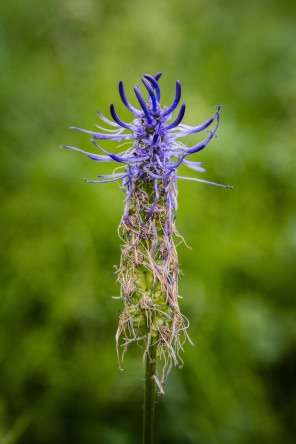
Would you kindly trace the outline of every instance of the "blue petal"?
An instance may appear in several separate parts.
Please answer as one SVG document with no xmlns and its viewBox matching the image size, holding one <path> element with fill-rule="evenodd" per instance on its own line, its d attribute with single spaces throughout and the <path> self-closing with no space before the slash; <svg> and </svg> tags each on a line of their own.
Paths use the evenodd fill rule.
<svg viewBox="0 0 296 444">
<path fill-rule="evenodd" d="M 182 120 L 184 116 L 186 107 L 185 103 L 184 102 L 181 106 L 179 113 L 175 121 L 168 125 L 164 127 L 166 131 L 167 131 L 179 125 L 179 124 Z"/>
<path fill-rule="evenodd" d="M 133 107 L 127 99 L 124 89 L 123 83 L 121 80 L 119 83 L 119 91 L 121 99 L 124 104 L 135 116 L 140 117 L 142 116 L 142 112 Z"/>
<path fill-rule="evenodd" d="M 184 165 L 185 165 L 194 170 L 202 172 L 206 172 L 206 170 L 205 169 L 200 167 L 200 165 L 204 163 L 205 162 L 194 162 L 185 160 L 183 161 Z"/>
<path fill-rule="evenodd" d="M 85 179 L 86 182 L 91 183 L 104 183 L 113 182 L 124 178 L 127 177 L 127 174 L 125 175 L 124 176 L 113 179 L 104 180 L 100 181 L 94 181 Z"/>
<path fill-rule="evenodd" d="M 233 187 L 229 185 L 226 186 L 226 185 L 217 184 L 212 182 L 207 181 L 195 178 L 191 178 L 179 176 L 176 177 L 179 179 L 189 180 L 201 182 L 213 185 L 227 188 L 232 189 Z"/>
<path fill-rule="evenodd" d="M 179 103 L 181 98 L 181 85 L 179 81 L 177 79 L 176 86 L 176 91 L 175 98 L 172 105 L 166 110 L 162 113 L 162 115 L 163 117 L 167 116 L 173 112 L 175 110 Z"/>
<path fill-rule="evenodd" d="M 134 90 L 140 105 L 144 113 L 149 124 L 151 124 L 152 123 L 152 119 L 149 112 L 144 99 L 138 87 L 135 87 Z"/>
</svg>

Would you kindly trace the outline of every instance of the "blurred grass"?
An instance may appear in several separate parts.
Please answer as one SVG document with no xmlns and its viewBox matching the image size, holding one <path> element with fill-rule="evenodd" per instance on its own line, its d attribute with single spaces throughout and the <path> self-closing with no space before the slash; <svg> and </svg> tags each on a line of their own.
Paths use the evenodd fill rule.
<svg viewBox="0 0 296 444">
<path fill-rule="evenodd" d="M 119 263 L 119 243 L 116 230 L 123 209 L 121 192 L 115 184 L 100 186 L 86 184 L 83 180 L 111 170 L 112 166 L 97 165 L 77 153 L 59 150 L 62 143 L 91 150 L 87 135 L 65 131 L 68 126 L 75 125 L 91 130 L 98 121 L 97 108 L 108 115 L 109 103 L 114 102 L 122 119 L 131 119 L 118 98 L 117 83 L 122 79 L 133 104 L 132 88 L 144 73 L 162 72 L 162 103 L 170 104 L 176 79 L 181 81 L 187 109 L 186 122 L 197 125 L 214 113 L 216 104 L 223 104 L 218 138 L 194 158 L 204 161 L 208 171 L 202 178 L 235 186 L 231 191 L 194 183 L 180 183 L 178 227 L 193 250 L 180 247 L 179 255 L 185 275 L 180 284 L 182 310 L 190 318 L 192 339 L 196 346 L 185 345 L 184 369 L 171 371 L 165 395 L 157 404 L 156 432 L 159 443 L 243 444 L 295 442 L 295 380 L 296 355 L 295 294 L 296 213 L 295 138 L 296 90 L 295 3 L 270 1 L 240 3 L 233 1 L 121 1 L 70 0 L 34 2 L 17 0 L 0 6 L 0 55 L 2 76 L 0 89 L 2 206 L 1 215 L 0 394 L 0 442 L 25 444 L 82 443 L 126 444 L 140 440 L 143 373 L 140 351 L 135 348 L 127 353 L 124 373 L 118 372 L 114 338 L 121 303 L 110 299 L 120 291 L 111 276 L 113 265 Z"/>
</svg>

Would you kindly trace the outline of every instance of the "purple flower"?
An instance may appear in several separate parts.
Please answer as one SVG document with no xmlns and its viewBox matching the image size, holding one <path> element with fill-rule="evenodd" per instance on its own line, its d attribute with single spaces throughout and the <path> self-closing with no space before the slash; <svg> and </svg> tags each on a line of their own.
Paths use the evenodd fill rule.
<svg viewBox="0 0 296 444">
<path fill-rule="evenodd" d="M 157 348 L 157 356 L 164 361 L 161 379 L 153 375 L 162 395 L 165 381 L 173 363 L 180 368 L 183 362 L 179 354 L 186 339 L 190 341 L 187 331 L 189 324 L 187 319 L 180 311 L 178 301 L 178 282 L 180 278 L 180 270 L 174 236 L 178 237 L 180 242 L 185 241 L 175 227 L 177 209 L 178 179 L 192 180 L 228 188 L 232 187 L 217 184 L 197 178 L 178 176 L 177 169 L 182 164 L 197 172 L 204 172 L 203 163 L 187 160 L 188 156 L 203 149 L 216 134 L 219 124 L 220 110 L 221 106 L 217 106 L 217 110 L 212 118 L 199 126 L 193 127 L 181 123 L 185 113 L 185 104 L 181 105 L 176 118 L 172 121 L 172 114 L 179 105 L 181 97 L 181 84 L 177 80 L 175 97 L 171 106 L 162 108 L 160 104 L 160 88 L 158 82 L 161 72 L 154 76 L 146 75 L 141 79 L 148 94 L 148 102 L 144 98 L 138 86 L 134 89 L 140 108 L 133 107 L 127 99 L 122 82 L 119 83 L 119 94 L 124 104 L 135 117 L 131 123 L 122 122 L 111 103 L 110 110 L 113 121 L 106 118 L 99 112 L 100 119 L 111 128 L 98 127 L 102 132 L 93 132 L 74 127 L 75 129 L 92 135 L 91 141 L 101 153 L 95 154 L 68 146 L 64 147 L 86 154 L 90 159 L 101 162 L 114 162 L 118 164 L 113 174 L 98 176 L 99 180 L 86 180 L 93 183 L 121 182 L 122 191 L 126 194 L 123 216 L 119 228 L 119 234 L 123 244 L 120 265 L 116 270 L 117 278 L 121 285 L 121 297 L 124 303 L 124 309 L 120 317 L 116 340 L 120 365 L 119 341 L 122 334 L 124 339 L 122 356 L 130 343 L 135 341 L 144 348 L 144 355 L 148 356 L 152 346 Z M 182 143 L 180 139 L 207 129 L 213 122 L 213 128 L 202 142 L 190 147 Z M 115 140 L 126 147 L 125 151 L 117 153 L 108 152 L 96 142 L 100 139 Z"/>
<path fill-rule="evenodd" d="M 103 154 L 94 154 L 69 146 L 62 147 L 79 151 L 87 155 L 92 160 L 103 162 L 116 162 L 125 165 L 124 170 L 121 174 L 116 174 L 104 176 L 98 176 L 100 180 L 86 180 L 91 183 L 103 183 L 123 180 L 122 188 L 125 193 L 129 194 L 132 183 L 138 180 L 165 180 L 169 182 L 171 178 L 197 181 L 228 188 L 232 188 L 197 178 L 176 176 L 177 168 L 182 164 L 194 170 L 201 172 L 206 171 L 201 167 L 202 163 L 185 160 L 188 156 L 203 149 L 216 134 L 219 124 L 220 111 L 221 105 L 217 106 L 217 110 L 214 116 L 201 125 L 194 127 L 182 124 L 186 107 L 184 103 L 180 107 L 179 113 L 173 122 L 168 123 L 172 118 L 173 111 L 178 107 L 181 97 L 181 85 L 179 81 L 176 82 L 176 89 L 175 98 L 171 106 L 163 109 L 160 104 L 160 88 L 158 82 L 161 72 L 154 76 L 144 75 L 142 81 L 148 93 L 148 101 L 146 102 L 138 86 L 134 88 L 135 93 L 139 103 L 139 109 L 134 108 L 127 99 L 122 82 L 119 82 L 119 93 L 123 103 L 135 116 L 134 120 L 130 123 L 125 123 L 118 116 L 112 103 L 110 107 L 111 115 L 114 121 L 109 120 L 99 112 L 98 113 L 103 122 L 108 124 L 113 129 L 98 126 L 103 132 L 93 132 L 74 127 L 70 129 L 75 129 L 92 135 L 91 141 Z M 179 139 L 202 131 L 208 128 L 215 121 L 215 127 L 204 140 L 191 147 L 184 145 Z M 113 140 L 117 142 L 128 142 L 129 147 L 123 152 L 115 154 L 108 152 L 95 142 L 100 139 L 105 140 Z"/>
</svg>

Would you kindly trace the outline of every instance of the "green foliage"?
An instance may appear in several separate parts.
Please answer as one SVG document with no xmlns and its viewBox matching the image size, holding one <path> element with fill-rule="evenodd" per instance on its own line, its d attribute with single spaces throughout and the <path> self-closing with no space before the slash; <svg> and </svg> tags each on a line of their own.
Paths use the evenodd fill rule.
<svg viewBox="0 0 296 444">
<path fill-rule="evenodd" d="M 87 135 L 65 131 L 70 124 L 93 130 L 98 108 L 107 115 L 110 102 L 116 103 L 122 119 L 131 119 L 120 103 L 116 83 L 122 79 L 134 105 L 132 88 L 143 74 L 162 71 L 163 103 L 170 104 L 176 79 L 181 81 L 187 109 L 185 121 L 192 124 L 206 120 L 220 103 L 224 105 L 217 139 L 194 159 L 204 161 L 208 172 L 198 177 L 235 186 L 232 191 L 195 183 L 180 183 L 177 228 L 192 247 L 191 251 L 180 245 L 179 256 L 185 275 L 180 284 L 182 311 L 191 321 L 189 333 L 196 346 L 185 345 L 183 370 L 173 369 L 166 388 L 166 396 L 157 403 L 155 434 L 159 443 L 243 444 L 294 443 L 296 337 L 295 316 L 296 191 L 295 108 L 295 3 L 270 1 L 169 1 L 45 0 L 41 2 L 15 0 L 1 5 L 0 36 L 1 81 L 0 102 L 1 130 L 1 208 L 0 399 L 0 441 L 6 444 L 97 444 L 124 444 L 141 441 L 143 378 L 142 351 L 135 348 L 128 353 L 123 374 L 118 370 L 114 337 L 121 305 L 110 296 L 118 296 L 119 288 L 110 276 L 120 257 L 119 241 L 116 230 L 121 217 L 123 196 L 116 184 L 90 185 L 82 180 L 106 173 L 106 168 L 76 153 L 58 150 L 60 143 L 91 149 Z"/>
</svg>

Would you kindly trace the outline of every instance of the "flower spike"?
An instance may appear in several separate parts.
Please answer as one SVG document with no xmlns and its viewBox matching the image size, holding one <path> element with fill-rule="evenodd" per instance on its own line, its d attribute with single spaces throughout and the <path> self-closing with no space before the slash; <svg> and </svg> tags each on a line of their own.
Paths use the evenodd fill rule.
<svg viewBox="0 0 296 444">
<path fill-rule="evenodd" d="M 92 135 L 91 141 L 101 154 L 95 154 L 70 146 L 64 147 L 84 154 L 94 161 L 103 162 L 116 162 L 118 166 L 111 174 L 101 175 L 95 180 L 85 180 L 90 183 L 117 183 L 124 193 L 124 210 L 119 229 L 119 235 L 122 241 L 120 264 L 116 272 L 117 279 L 121 286 L 121 296 L 123 307 L 116 336 L 117 355 L 121 369 L 124 354 L 130 342 L 137 342 L 144 350 L 144 355 L 150 359 L 152 348 L 156 354 L 154 359 L 163 358 L 163 365 L 161 373 L 152 376 L 159 388 L 159 395 L 164 393 L 163 387 L 172 366 L 182 367 L 181 354 L 183 343 L 187 340 L 192 344 L 187 332 L 189 325 L 187 318 L 180 312 L 178 284 L 181 275 L 174 235 L 184 240 L 177 230 L 175 224 L 178 206 L 177 197 L 179 179 L 203 183 L 226 188 L 232 187 L 193 177 L 178 176 L 178 167 L 183 164 L 195 172 L 204 173 L 203 162 L 188 161 L 187 157 L 204 149 L 217 133 L 220 117 L 220 104 L 213 116 L 198 126 L 190 126 L 181 123 L 185 113 L 185 104 L 183 103 L 175 120 L 168 124 L 172 114 L 179 104 L 181 97 L 181 84 L 177 80 L 174 102 L 166 109 L 160 106 L 160 88 L 158 82 L 161 72 L 153 76 L 144 74 L 142 81 L 149 94 L 149 100 L 145 101 L 137 85 L 134 90 L 141 109 L 134 108 L 127 99 L 122 81 L 119 82 L 119 94 L 123 103 L 136 117 L 131 123 L 125 123 L 118 116 L 112 103 L 110 109 L 114 122 L 106 118 L 99 112 L 100 118 L 113 129 L 101 128 L 102 134 L 74 127 L 72 128 Z M 216 125 L 203 140 L 191 147 L 182 143 L 179 139 L 208 129 L 211 124 Z M 116 141 L 122 143 L 118 147 L 124 146 L 124 151 L 115 154 L 106 150 L 96 143 L 96 139 Z M 123 346 L 123 353 L 118 353 Z"/>
</svg>

